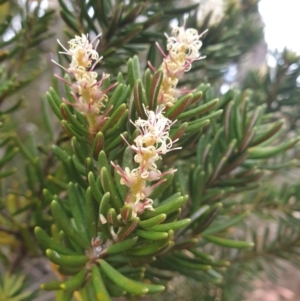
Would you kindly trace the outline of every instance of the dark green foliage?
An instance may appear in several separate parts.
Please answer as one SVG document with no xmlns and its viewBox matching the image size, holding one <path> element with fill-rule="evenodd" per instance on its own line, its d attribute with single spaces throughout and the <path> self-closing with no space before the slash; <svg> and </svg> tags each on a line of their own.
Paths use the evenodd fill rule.
<svg viewBox="0 0 300 301">
<path fill-rule="evenodd" d="M 293 52 L 286 49 L 281 53 L 275 52 L 271 55 L 276 62 L 275 67 L 267 67 L 266 70 L 257 71 L 253 71 L 249 73 L 243 84 L 244 87 L 253 89 L 255 97 L 255 102 L 252 104 L 266 104 L 268 112 L 281 112 L 284 117 L 289 121 L 288 126 L 290 130 L 296 130 L 298 125 L 299 113 L 299 107 L 298 103 L 300 93 L 299 82 L 300 69 L 299 64 L 299 57 Z"/>
<path fill-rule="evenodd" d="M 30 4 L 30 1 L 26 2 L 25 6 L 21 8 L 13 1 L 3 1 L 2 8 L 8 12 L 0 17 L 1 22 L 0 31 L 0 62 L 4 63 L 0 69 L 0 79 L 1 84 L 0 91 L 0 103 L 3 103 L 4 99 L 14 93 L 18 92 L 40 74 L 42 70 L 39 66 L 39 62 L 38 58 L 42 52 L 41 42 L 47 40 L 51 35 L 49 28 L 54 14 L 54 10 L 42 10 L 39 3 L 34 9 Z M 16 30 L 14 23 L 16 17 L 20 18 L 20 29 Z"/>
</svg>

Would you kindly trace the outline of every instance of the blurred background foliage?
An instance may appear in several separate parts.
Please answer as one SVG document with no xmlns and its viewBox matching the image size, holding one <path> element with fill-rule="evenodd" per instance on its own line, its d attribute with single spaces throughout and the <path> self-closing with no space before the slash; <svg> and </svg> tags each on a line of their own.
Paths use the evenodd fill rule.
<svg viewBox="0 0 300 301">
<path fill-rule="evenodd" d="M 180 83 L 182 87 L 203 93 L 201 104 L 207 104 L 211 110 L 204 114 L 202 127 L 192 128 L 199 118 L 192 113 L 199 105 L 198 101 L 192 104 L 187 112 L 168 112 L 171 119 L 180 119 L 174 130 L 174 135 L 184 128 L 188 128 L 179 143 L 186 147 L 175 153 L 171 153 L 163 160 L 165 165 L 175 164 L 178 169 L 173 182 L 163 194 L 163 199 L 177 192 L 189 195 L 187 205 L 169 219 L 192 217 L 192 225 L 178 231 L 175 237 L 185 237 L 184 245 L 168 257 L 160 257 L 146 272 L 147 278 L 156 280 L 161 268 L 169 272 L 162 276 L 166 284 L 175 274 L 168 291 L 144 300 L 243 300 L 246 291 L 253 289 L 253 281 L 264 271 L 272 281 L 276 281 L 281 258 L 296 266 L 300 266 L 300 186 L 298 180 L 299 152 L 297 147 L 300 115 L 299 96 L 300 57 L 288 49 L 270 54 L 277 60 L 274 68 L 264 64 L 257 70 L 252 70 L 251 55 L 254 48 L 263 45 L 263 27 L 258 11 L 258 0 L 223 0 L 214 5 L 214 1 L 193 1 L 159 0 L 97 1 L 93 0 L 67 1 L 14 1 L 0 0 L 0 121 L 1 125 L 0 140 L 1 153 L 0 166 L 1 191 L 0 206 L 0 255 L 2 266 L 0 280 L 0 296 L 5 296 L 6 300 L 33 300 L 36 291 L 28 294 L 22 273 L 22 262 L 43 256 L 33 233 L 36 225 L 53 234 L 53 218 L 49 208 L 52 199 L 66 199 L 66 186 L 69 181 L 79 182 L 83 180 L 66 174 L 65 164 L 59 151 L 50 147 L 54 145 L 72 154 L 70 140 L 51 111 L 44 95 L 49 86 L 53 86 L 59 95 L 66 95 L 67 91 L 51 74 L 60 72 L 50 62 L 56 47 L 55 37 L 66 42 L 76 34 L 87 33 L 93 38 L 102 31 L 97 51 L 104 57 L 97 70 L 111 73 L 113 83 L 120 71 L 126 79 L 128 69 L 127 60 L 138 54 L 142 72 L 146 70 L 148 60 L 156 69 L 161 65 L 162 55 L 156 46 L 157 41 L 165 51 L 165 32 L 169 34 L 172 26 L 184 24 L 204 33 L 201 54 L 207 58 L 198 61 Z M 202 263 L 214 267 L 208 274 L 189 269 L 190 252 L 202 257 Z M 61 56 L 56 59 L 64 66 L 69 62 Z M 256 245 L 238 245 L 251 241 Z M 61 276 L 52 265 L 53 274 Z M 244 63 L 245 58 L 250 56 L 250 62 Z M 230 74 L 233 69 L 238 70 L 235 75 Z"/>
</svg>

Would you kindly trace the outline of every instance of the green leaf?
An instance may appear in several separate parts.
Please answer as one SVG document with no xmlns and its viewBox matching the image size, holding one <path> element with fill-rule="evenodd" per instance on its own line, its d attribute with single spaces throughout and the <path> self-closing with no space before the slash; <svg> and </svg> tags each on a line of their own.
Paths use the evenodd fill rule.
<svg viewBox="0 0 300 301">
<path fill-rule="evenodd" d="M 238 249 L 251 248 L 255 245 L 254 244 L 253 242 L 243 241 L 238 241 L 227 239 L 209 235 L 202 235 L 203 238 L 208 241 L 221 246 L 229 248 L 236 248 Z"/>
</svg>

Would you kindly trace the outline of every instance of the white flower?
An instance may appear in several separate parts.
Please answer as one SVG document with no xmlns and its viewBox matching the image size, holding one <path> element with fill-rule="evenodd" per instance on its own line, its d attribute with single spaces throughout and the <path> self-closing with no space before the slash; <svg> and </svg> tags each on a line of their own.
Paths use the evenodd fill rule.
<svg viewBox="0 0 300 301">
<path fill-rule="evenodd" d="M 182 61 L 187 60 L 194 60 L 198 59 L 200 55 L 199 50 L 203 43 L 199 40 L 200 36 L 197 31 L 197 30 L 192 28 L 186 29 L 183 27 L 177 27 L 172 30 L 174 36 L 170 37 L 166 34 L 167 40 L 167 48 L 169 51 L 171 56 L 178 59 Z"/>
<path fill-rule="evenodd" d="M 161 107 L 156 110 L 156 112 L 150 111 L 144 108 L 146 114 L 148 118 L 147 120 L 142 120 L 144 119 L 139 118 L 134 124 L 139 131 L 140 131 L 140 135 L 134 140 L 137 148 L 142 150 L 144 147 L 155 146 L 157 154 L 165 154 L 172 149 L 172 141 L 169 136 L 169 132 L 171 127 L 175 121 L 173 122 L 162 114 L 164 107 Z"/>
<path fill-rule="evenodd" d="M 70 53 L 75 52 L 79 49 L 84 49 L 89 57 L 90 55 L 92 59 L 95 60 L 99 58 L 99 56 L 96 50 L 93 49 L 93 42 L 90 43 L 88 39 L 88 34 L 86 35 L 82 34 L 82 36 L 76 36 L 68 42 L 70 46 Z M 95 48 L 98 46 L 99 40 L 97 40 L 97 42 L 95 46 Z M 99 36 L 102 34 L 98 35 Z"/>
<path fill-rule="evenodd" d="M 66 49 L 58 39 L 58 42 L 65 51 L 66 52 L 59 52 L 61 53 L 69 55 L 72 57 L 72 60 L 68 71 L 80 73 L 81 72 L 85 72 L 86 68 L 93 67 L 102 59 L 99 55 L 95 49 L 97 48 L 99 41 L 98 39 L 94 47 L 93 42 L 101 35 L 99 35 L 90 43 L 88 39 L 88 34 L 86 35 L 82 34 L 82 36 L 77 36 L 69 41 L 70 48 Z M 93 65 L 92 67 L 92 62 L 95 61 Z"/>
</svg>

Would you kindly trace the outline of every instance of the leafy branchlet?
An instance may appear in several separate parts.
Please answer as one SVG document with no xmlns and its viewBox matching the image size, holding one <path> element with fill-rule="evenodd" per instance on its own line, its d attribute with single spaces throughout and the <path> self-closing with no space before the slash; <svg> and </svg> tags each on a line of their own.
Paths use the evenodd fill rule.
<svg viewBox="0 0 300 301">
<path fill-rule="evenodd" d="M 300 165 L 288 150 L 297 146 L 298 137 L 278 142 L 284 129 L 284 120 L 274 121 L 276 114 L 267 115 L 265 105 L 254 107 L 257 100 L 267 103 L 267 112 L 275 110 L 274 99 L 282 108 L 289 98 L 294 107 L 298 89 L 291 89 L 296 93 L 289 93 L 291 81 L 295 88 L 299 69 L 294 67 L 300 60 L 287 51 L 278 57 L 278 68 L 271 90 L 268 81 L 272 70 L 265 75 L 263 90 L 259 76 L 253 76 L 247 87 L 255 87 L 255 92 L 230 90 L 221 96 L 217 83 L 229 64 L 238 60 L 260 38 L 260 31 L 252 26 L 251 16 L 257 7 L 256 1 L 245 0 L 241 6 L 230 0 L 219 20 L 212 21 L 211 13 L 197 21 L 197 4 L 182 8 L 174 8 L 157 0 L 140 3 L 117 1 L 91 1 L 60 2 L 61 15 L 68 27 L 67 34 L 71 39 L 68 47 L 61 46 L 69 62 L 68 66 L 59 65 L 67 74 L 63 77 L 57 76 L 64 85 L 64 96 L 55 81 L 47 96 L 48 102 L 61 124 L 61 133 L 57 136 L 52 129 L 46 99 L 42 101 L 43 118 L 50 134 L 47 143 L 54 144 L 51 148 L 46 145 L 36 146 L 33 139 L 25 142 L 7 127 L 7 115 L 20 108 L 21 101 L 1 113 L 3 154 L 0 160 L 0 180 L 11 175 L 17 169 L 5 166 L 13 164 L 13 157 L 19 151 L 25 158 L 26 185 L 15 184 L 1 203 L 0 227 L 2 244 L 10 250 L 20 249 L 19 255 L 11 265 L 11 269 L 17 266 L 24 253 L 37 256 L 38 250 L 33 233 L 59 279 L 42 285 L 43 290 L 57 290 L 57 300 L 71 300 L 72 296 L 84 300 L 110 301 L 112 297 L 160 293 L 176 272 L 195 279 L 205 288 L 206 297 L 216 288 L 218 299 L 220 290 L 234 300 L 230 290 L 230 279 L 243 281 L 246 275 L 257 275 L 264 265 L 262 261 L 270 256 L 289 258 L 295 263 L 299 262 L 298 200 L 299 196 L 298 185 L 289 185 L 284 189 L 270 193 L 259 187 L 259 180 L 275 170 Z M 30 21 L 37 20 L 41 12 L 38 8 L 33 10 L 34 18 L 27 18 L 24 34 L 29 40 L 22 46 L 14 43 L 23 37 L 23 30 L 8 41 L 0 41 L 0 59 L 9 62 L 0 69 L 0 102 L 16 90 L 17 81 L 13 71 L 7 71 L 5 67 L 21 65 L 32 47 L 39 45 L 40 37 L 47 37 L 46 27 L 53 12 L 43 11 L 42 24 Z M 278 227 L 275 238 L 270 227 L 265 227 L 264 241 L 242 221 L 263 215 L 277 217 Z M 138 54 L 145 45 L 149 45 L 148 57 L 150 69 L 141 72 Z M 171 20 L 180 19 L 185 14 L 185 26 L 174 28 L 170 36 L 163 33 Z M 0 30 L 6 31 L 11 25 L 9 18 Z M 213 24 L 205 36 L 199 32 L 206 33 L 207 24 Z M 242 276 L 238 271 L 238 266 L 246 270 Z M 10 62 L 10 58 L 15 56 L 23 59 Z M 14 278 L 6 276 L 6 283 L 11 283 Z M 199 49 L 208 59 L 201 60 Z M 199 79 L 210 82 L 213 86 L 206 83 L 199 84 Z M 97 35 L 100 27 L 103 35 Z M 88 36 L 96 36 L 91 42 Z M 166 51 L 158 45 L 166 45 Z M 100 66 L 106 72 L 98 72 Z M 25 185 L 26 192 L 20 192 Z"/>
</svg>

